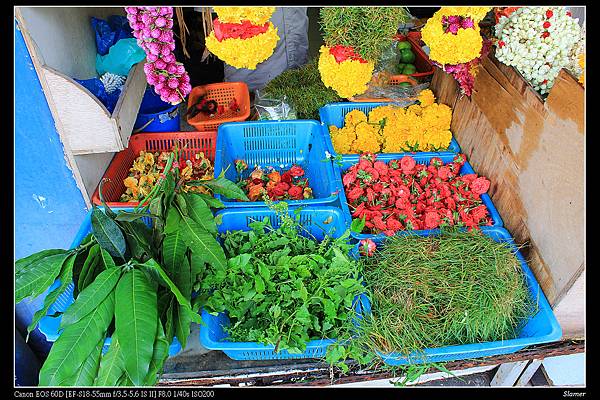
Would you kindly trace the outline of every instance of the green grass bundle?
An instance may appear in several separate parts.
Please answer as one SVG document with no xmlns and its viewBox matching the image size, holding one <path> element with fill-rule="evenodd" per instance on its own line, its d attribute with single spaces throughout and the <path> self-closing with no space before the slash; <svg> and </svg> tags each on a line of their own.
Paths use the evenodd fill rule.
<svg viewBox="0 0 600 400">
<path fill-rule="evenodd" d="M 373 316 L 362 324 L 363 332 L 362 341 L 373 350 L 406 354 L 428 348 L 510 339 L 515 338 L 523 324 L 537 309 L 535 301 L 530 297 L 518 259 L 507 245 L 499 243 L 477 231 L 469 233 L 452 231 L 437 237 L 399 236 L 388 238 L 384 245 L 372 257 L 362 258 L 364 274 L 372 304 Z"/>
<path fill-rule="evenodd" d="M 319 73 L 316 59 L 313 59 L 307 64 L 299 68 L 287 70 L 269 82 L 264 89 L 264 93 L 265 97 L 281 98 L 285 95 L 292 108 L 295 108 L 298 119 L 312 119 L 319 120 L 319 109 L 329 103 L 341 101 L 341 98 L 337 95 L 335 91 L 324 86 Z"/>
<path fill-rule="evenodd" d="M 402 7 L 323 7 L 320 11 L 320 25 L 327 46 L 340 45 L 353 47 L 361 57 L 367 60 L 377 61 L 383 50 L 391 45 L 393 36 L 401 23 L 405 23 L 410 19 L 410 15 L 406 8 Z"/>
</svg>

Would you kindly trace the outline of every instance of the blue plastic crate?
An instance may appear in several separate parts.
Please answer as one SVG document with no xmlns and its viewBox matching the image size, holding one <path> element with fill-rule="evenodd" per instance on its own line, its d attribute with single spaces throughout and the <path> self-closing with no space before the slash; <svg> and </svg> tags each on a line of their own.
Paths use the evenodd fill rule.
<svg viewBox="0 0 600 400">
<path fill-rule="evenodd" d="M 415 153 L 409 155 L 419 164 L 429 164 L 432 157 L 439 157 L 445 164 L 451 162 L 456 155 L 453 153 Z M 483 203 L 486 207 L 494 223 L 490 226 L 499 227 L 503 226 L 503 222 L 497 210 L 493 204 L 489 195 L 486 193 L 480 196 Z M 359 155 L 342 156 L 341 166 L 335 164 L 334 169 L 338 175 L 340 182 L 344 173 L 353 165 L 359 162 Z M 351 225 L 352 217 L 345 194 L 345 190 L 340 190 L 340 203 L 346 219 L 347 226 Z M 366 239 L 383 238 L 387 237 L 383 233 L 379 234 L 358 234 L 351 231 L 351 237 L 358 240 Z M 387 163 L 392 160 L 398 160 L 407 154 L 400 156 L 389 154 L 379 154 L 376 161 L 382 161 Z M 466 161 L 458 172 L 462 175 L 475 173 L 470 163 Z M 422 230 L 420 231 L 427 232 L 432 230 Z"/>
<path fill-rule="evenodd" d="M 422 354 L 412 353 L 408 355 L 397 353 L 386 354 L 377 352 L 386 364 L 395 366 L 410 364 L 418 364 L 428 362 L 443 362 L 492 356 L 513 353 L 527 346 L 557 341 L 562 337 L 562 330 L 544 294 L 535 277 L 517 247 L 509 232 L 501 227 L 482 227 L 482 232 L 486 235 L 492 237 L 495 241 L 508 243 L 515 253 L 520 262 L 525 279 L 531 298 L 537 303 L 538 309 L 536 314 L 523 324 L 517 337 L 513 339 L 442 347 L 425 349 Z M 440 234 L 440 229 L 428 231 L 403 231 L 400 235 L 409 235 L 428 236 Z M 374 243 L 385 246 L 385 239 L 375 238 Z M 357 243 L 352 253 L 355 257 L 359 256 Z"/>
<path fill-rule="evenodd" d="M 393 105 L 393 103 L 385 102 L 341 102 L 337 103 L 330 103 L 320 108 L 319 113 L 324 137 L 327 144 L 328 151 L 335 156 L 338 154 L 334 150 L 329 131 L 329 126 L 333 125 L 339 128 L 343 128 L 345 115 L 354 110 L 359 110 L 367 115 L 373 109 L 380 106 Z M 447 150 L 436 152 L 417 152 L 395 153 L 377 153 L 380 154 L 387 154 L 401 157 L 405 155 L 422 154 L 441 154 L 450 152 L 453 153 L 461 153 L 461 148 L 453 136 Z"/>
<path fill-rule="evenodd" d="M 47 341 L 52 342 L 56 341 L 59 336 L 59 328 L 62 316 L 49 317 L 57 312 L 64 312 L 74 301 L 73 294 L 74 284 L 70 283 L 64 292 L 58 296 L 55 302 L 49 308 L 46 316 L 40 319 L 38 327 L 41 333 L 45 336 Z M 70 248 L 76 248 L 91 231 L 91 210 L 86 216 L 79 230 L 74 239 Z M 173 356 L 181 351 L 181 345 L 175 336 L 169 348 L 169 356 Z M 102 352 L 105 353 L 108 349 L 112 340 L 110 337 L 105 340 Z M 48 293 L 60 285 L 60 280 L 56 280 L 47 292 Z M 116 212 L 120 210 L 132 211 L 132 208 L 110 208 Z M 143 221 L 150 226 L 151 218 L 142 218 Z"/>
<path fill-rule="evenodd" d="M 225 177 L 232 181 L 237 182 L 239 177 L 235 167 L 234 161 L 238 159 L 244 160 L 248 165 L 248 169 L 242 173 L 242 178 L 247 178 L 256 166 L 266 167 L 271 166 L 281 172 L 288 169 L 295 164 L 300 165 L 304 169 L 306 177 L 313 192 L 313 199 L 303 200 L 285 200 L 290 206 L 307 205 L 323 205 L 335 202 L 341 189 L 340 183 L 335 176 L 332 164 L 326 157 L 327 146 L 322 134 L 321 126 L 317 121 L 309 120 L 291 120 L 287 121 L 270 121 L 227 123 L 220 125 L 218 129 L 214 169 L 216 177 L 225 170 Z M 242 202 L 228 199 L 220 195 L 214 196 L 222 200 L 226 208 L 265 207 L 265 202 Z"/>
<path fill-rule="evenodd" d="M 275 346 L 251 342 L 231 342 L 226 340 L 227 335 L 222 327 L 230 325 L 226 312 L 213 316 L 203 309 L 201 318 L 205 324 L 200 326 L 200 342 L 206 348 L 212 350 L 221 350 L 229 357 L 236 360 L 262 360 L 308 358 L 319 358 L 324 357 L 328 346 L 336 342 L 335 339 L 325 338 L 308 342 L 306 349 L 303 353 L 296 354 L 290 353 L 286 350 L 275 352 Z M 301 224 L 320 241 L 327 233 L 334 237 L 339 237 L 346 229 L 342 212 L 338 208 L 323 206 L 311 206 L 300 211 L 299 215 Z M 249 231 L 248 224 L 254 220 L 261 220 L 265 217 L 269 217 L 274 223 L 274 226 L 278 226 L 276 215 L 273 211 L 267 209 L 248 208 L 222 210 L 216 214 L 222 216 L 222 222 L 219 226 L 219 233 L 236 230 Z M 367 312 L 371 309 L 367 296 L 361 295 L 354 299 L 354 307 L 359 317 L 362 312 Z M 294 208 L 288 212 L 293 215 Z"/>
</svg>

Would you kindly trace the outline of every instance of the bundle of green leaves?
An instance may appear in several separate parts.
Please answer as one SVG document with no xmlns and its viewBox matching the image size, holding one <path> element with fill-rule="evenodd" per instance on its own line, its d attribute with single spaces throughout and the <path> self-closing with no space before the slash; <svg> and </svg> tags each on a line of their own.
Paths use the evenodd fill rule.
<svg viewBox="0 0 600 400">
<path fill-rule="evenodd" d="M 537 310 L 535 300 L 530 297 L 518 259 L 507 244 L 498 242 L 478 231 L 466 232 L 455 229 L 443 232 L 440 236 L 421 237 L 414 235 L 389 237 L 373 256 L 360 258 L 372 305 L 372 315 L 361 323 L 361 335 L 358 341 L 365 348 L 386 353 L 399 352 L 406 355 L 429 348 L 511 339 L 516 337 L 520 328 Z"/>
<path fill-rule="evenodd" d="M 211 313 L 227 312 L 231 324 L 226 330 L 231 341 L 257 342 L 275 346 L 276 351 L 285 349 L 292 353 L 302 353 L 306 348 L 306 343 L 311 340 L 324 338 L 337 339 L 340 331 L 350 332 L 354 315 L 353 299 L 365 291 L 356 261 L 347 255 L 351 245 L 347 245 L 348 232 L 337 239 L 326 236 L 320 243 L 301 226 L 298 220 L 288 214 L 286 204 L 282 202 L 273 206 L 281 223 L 277 229 L 272 228 L 269 219 L 252 222 L 250 231 L 232 231 L 224 234 L 224 248 L 228 258 L 226 266 L 212 264 L 201 286 L 207 290 L 214 290 L 203 307 Z"/>
<path fill-rule="evenodd" d="M 192 301 L 193 286 L 202 275 L 206 264 L 226 266 L 226 256 L 216 239 L 217 227 L 211 208 L 224 207 L 221 202 L 209 196 L 183 191 L 185 185 L 178 168 L 172 166 L 177 150 L 169 158 L 165 174 L 134 212 L 115 212 L 105 205 L 105 212 L 94 206 L 91 216 L 92 231 L 76 249 L 67 250 L 55 249 L 42 251 L 16 261 L 16 302 L 41 295 L 59 278 L 60 284 L 47 295 L 42 309 L 36 312 L 28 330 L 32 331 L 70 282 L 74 284 L 74 302 L 62 313 L 60 325 L 61 331 L 40 371 L 39 384 L 43 386 L 133 386 L 155 384 L 168 356 L 169 345 L 176 336 L 184 348 L 193 322 L 200 323 L 199 301 Z M 192 182 L 191 185 L 201 185 L 230 198 L 247 199 L 243 192 L 232 182 L 221 176 L 216 179 Z M 110 336 L 111 342 L 107 352 L 102 354 L 103 345 Z M 141 218 L 153 218 L 154 224 L 150 229 Z"/>
<path fill-rule="evenodd" d="M 351 46 L 363 59 L 377 61 L 383 51 L 391 45 L 393 36 L 397 31 L 401 23 L 407 22 L 411 17 L 407 9 L 403 7 L 364 7 L 323 7 L 320 11 L 320 23 L 324 36 L 325 44 L 330 47 L 336 45 Z"/>
<path fill-rule="evenodd" d="M 335 91 L 324 86 L 319 73 L 317 65 L 317 60 L 315 57 L 307 64 L 299 68 L 287 70 L 269 82 L 264 89 L 264 97 L 270 98 L 281 99 L 285 98 L 296 112 L 298 119 L 319 119 L 319 109 L 329 103 L 338 102 L 342 100 Z"/>
</svg>

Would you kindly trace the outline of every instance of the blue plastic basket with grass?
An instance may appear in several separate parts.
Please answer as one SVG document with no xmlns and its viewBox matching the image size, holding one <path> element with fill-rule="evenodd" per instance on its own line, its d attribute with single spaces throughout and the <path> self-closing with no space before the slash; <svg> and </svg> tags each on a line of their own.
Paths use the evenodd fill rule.
<svg viewBox="0 0 600 400">
<path fill-rule="evenodd" d="M 38 328 L 45 337 L 47 341 L 52 342 L 56 341 L 60 335 L 59 330 L 62 314 L 52 318 L 53 313 L 64 312 L 74 301 L 73 294 L 74 284 L 70 283 L 62 294 L 59 295 L 54 303 L 49 308 L 46 316 L 42 317 L 39 323 Z M 85 217 L 81 226 L 72 243 L 71 248 L 76 248 L 91 231 L 91 210 Z M 169 348 L 169 356 L 173 356 L 181 351 L 181 345 L 175 337 Z M 109 336 L 105 341 L 102 352 L 105 353 L 108 349 L 112 340 Z M 60 280 L 56 280 L 47 292 L 48 293 L 60 285 Z M 119 210 L 132 211 L 134 208 L 110 208 L 117 213 Z M 142 219 L 149 227 L 151 222 L 151 218 L 144 218 Z"/>
<path fill-rule="evenodd" d="M 275 346 L 251 342 L 233 342 L 227 340 L 227 334 L 224 330 L 230 323 L 227 313 L 212 315 L 203 309 L 202 318 L 204 324 L 200 326 L 200 342 L 206 348 L 212 350 L 221 350 L 229 357 L 236 360 L 261 360 L 311 358 L 320 358 L 325 357 L 328 346 L 336 342 L 335 339 L 325 338 L 309 341 L 304 352 L 300 353 L 291 353 L 286 350 L 275 351 Z M 336 238 L 344 233 L 346 229 L 343 215 L 338 208 L 323 206 L 312 206 L 300 210 L 289 208 L 290 216 L 297 210 L 300 223 L 307 231 L 302 234 L 314 236 L 318 240 L 322 240 L 326 234 Z M 250 230 L 249 224 L 254 221 L 269 218 L 274 227 L 279 227 L 280 220 L 274 211 L 267 209 L 247 208 L 245 209 L 230 209 L 219 211 L 216 215 L 222 217 L 222 222 L 219 226 L 219 232 L 224 233 L 228 231 L 241 230 L 246 231 Z M 363 311 L 370 311 L 370 304 L 366 295 L 361 295 L 354 299 L 354 308 L 359 318 Z"/>
<path fill-rule="evenodd" d="M 513 353 L 527 346 L 557 341 L 562 337 L 562 330 L 542 290 L 524 258 L 520 253 L 513 239 L 508 231 L 501 227 L 481 227 L 483 233 L 498 242 L 505 242 L 512 248 L 520 262 L 525 281 L 531 297 L 537 305 L 537 311 L 527 322 L 521 325 L 517 338 L 490 342 L 475 343 L 424 349 L 422 353 L 414 353 L 408 354 L 392 353 L 386 354 L 379 352 L 378 354 L 386 364 L 394 366 L 435 362 L 444 362 L 500 355 Z M 402 231 L 399 235 L 412 235 L 425 236 L 440 235 L 440 229 L 428 231 Z M 385 239 L 377 238 L 372 240 L 379 246 L 385 246 Z M 351 252 L 355 257 L 359 257 L 359 242 Z M 372 304 L 373 309 L 378 305 Z"/>
<path fill-rule="evenodd" d="M 295 164 L 303 168 L 314 198 L 301 200 L 285 200 L 290 206 L 309 205 L 325 205 L 335 202 L 341 189 L 340 182 L 336 180 L 332 165 L 326 154 L 327 148 L 319 122 L 311 120 L 290 120 L 286 121 L 269 121 L 226 123 L 219 126 L 217 138 L 214 168 L 216 178 L 223 170 L 227 179 L 236 182 L 241 178 L 234 167 L 237 159 L 247 162 L 248 169 L 242 172 L 241 179 L 247 178 L 256 166 L 274 168 L 281 173 Z M 214 196 L 222 200 L 226 208 L 266 207 L 264 201 L 245 202 L 232 200 L 219 195 Z"/>
<path fill-rule="evenodd" d="M 345 115 L 354 110 L 359 110 L 367 115 L 373 109 L 380 106 L 390 106 L 394 103 L 382 102 L 340 102 L 328 104 L 320 108 L 319 113 L 324 137 L 327 144 L 328 151 L 334 156 L 339 155 L 334 149 L 329 131 L 329 128 L 332 124 L 338 128 L 343 128 Z M 461 148 L 453 136 L 449 146 L 446 150 L 438 152 L 418 152 L 396 153 L 380 153 L 396 156 L 419 154 L 441 154 L 449 152 L 454 153 L 461 153 Z M 351 154 L 342 154 L 342 156 L 353 155 Z"/>
<path fill-rule="evenodd" d="M 451 162 L 456 155 L 453 153 L 417 153 L 413 154 L 407 154 L 399 156 L 391 154 L 377 154 L 377 161 L 382 161 L 387 163 L 392 160 L 398 160 L 407 155 L 413 158 L 419 164 L 428 165 L 432 157 L 439 157 L 444 164 Z M 499 227 L 503 226 L 503 222 L 489 195 L 486 193 L 481 195 L 481 200 L 486 207 L 494 223 L 490 226 Z M 341 182 L 343 174 L 352 166 L 359 162 L 359 155 L 353 155 L 351 156 L 343 156 L 340 165 L 333 166 Z M 340 194 L 340 203 L 346 219 L 347 226 L 350 226 L 353 217 L 346 198 L 345 191 L 341 189 Z M 385 234 L 366 234 L 351 232 L 351 236 L 355 239 L 359 240 L 363 239 L 384 238 Z M 460 169 L 459 174 L 463 175 L 475 173 L 470 163 L 467 160 Z M 429 230 L 422 230 L 426 232 Z"/>
</svg>

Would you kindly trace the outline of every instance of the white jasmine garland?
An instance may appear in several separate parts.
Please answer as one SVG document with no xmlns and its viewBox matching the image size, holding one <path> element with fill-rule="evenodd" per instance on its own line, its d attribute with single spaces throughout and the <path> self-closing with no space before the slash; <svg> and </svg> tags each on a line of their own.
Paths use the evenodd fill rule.
<svg viewBox="0 0 600 400">
<path fill-rule="evenodd" d="M 536 90 L 543 94 L 548 93 L 553 84 L 560 70 L 569 64 L 571 49 L 580 39 L 582 35 L 577 20 L 568 15 L 566 7 L 521 7 L 515 11 L 508 17 L 502 16 L 495 28 L 495 33 L 498 40 L 496 54 L 497 59 L 507 65 L 515 67 Z"/>
</svg>

